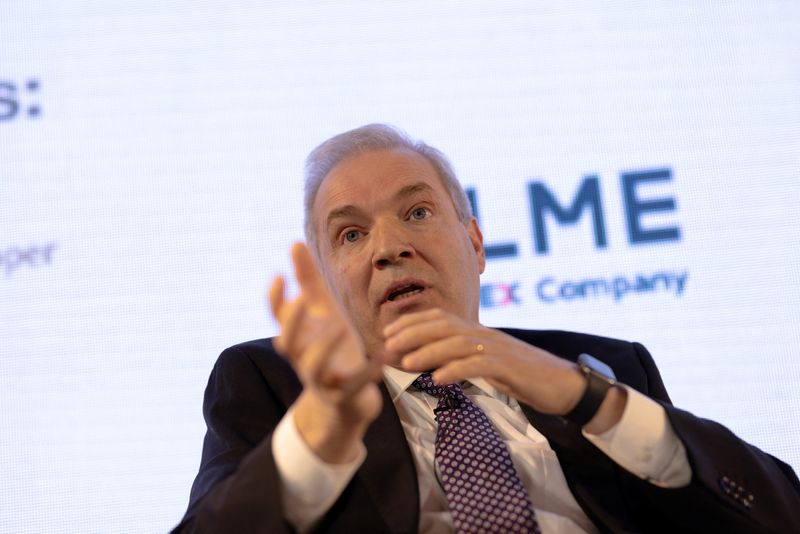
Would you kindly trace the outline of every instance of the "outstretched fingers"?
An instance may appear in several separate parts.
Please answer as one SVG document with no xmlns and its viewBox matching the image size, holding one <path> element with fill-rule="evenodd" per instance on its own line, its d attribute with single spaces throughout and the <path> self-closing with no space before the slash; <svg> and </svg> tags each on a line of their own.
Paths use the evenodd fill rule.
<svg viewBox="0 0 800 534">
<path fill-rule="evenodd" d="M 281 275 L 275 277 L 269 289 L 269 298 L 271 313 L 276 320 L 279 320 L 281 310 L 285 302 L 285 280 Z"/>
<path fill-rule="evenodd" d="M 302 348 L 297 346 L 297 341 L 300 335 L 305 316 L 307 306 L 305 300 L 301 297 L 284 307 L 283 314 L 284 316 L 279 319 L 281 326 L 281 333 L 277 340 L 278 344 L 278 349 L 294 359 L 298 358 Z"/>
<path fill-rule="evenodd" d="M 275 348 L 286 356 L 294 358 L 297 352 L 295 345 L 303 318 L 306 306 L 302 296 L 291 302 L 285 302 L 285 280 L 279 275 L 273 282 L 270 288 L 269 295 L 270 305 L 273 316 L 278 321 L 281 330 L 280 334 L 274 341 Z"/>
<path fill-rule="evenodd" d="M 295 275 L 299 285 L 301 294 L 305 296 L 310 304 L 309 312 L 314 316 L 319 316 L 324 315 L 329 312 L 329 308 L 332 304 L 331 298 L 325 281 L 315 263 L 306 245 L 302 243 L 296 243 L 292 246 L 291 253 Z"/>
</svg>

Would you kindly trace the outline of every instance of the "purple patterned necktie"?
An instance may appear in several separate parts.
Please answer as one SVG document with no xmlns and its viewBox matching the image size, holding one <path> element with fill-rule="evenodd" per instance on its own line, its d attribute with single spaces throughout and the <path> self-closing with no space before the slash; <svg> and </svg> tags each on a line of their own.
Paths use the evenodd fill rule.
<svg viewBox="0 0 800 534">
<path fill-rule="evenodd" d="M 433 382 L 429 372 L 421 374 L 414 382 L 412 386 L 439 399 L 435 411 L 438 425 L 435 444 L 435 459 L 453 519 L 455 531 L 461 533 L 540 533 L 529 495 L 519 479 L 506 446 L 484 412 L 465 395 L 459 385 L 436 386 Z"/>
</svg>

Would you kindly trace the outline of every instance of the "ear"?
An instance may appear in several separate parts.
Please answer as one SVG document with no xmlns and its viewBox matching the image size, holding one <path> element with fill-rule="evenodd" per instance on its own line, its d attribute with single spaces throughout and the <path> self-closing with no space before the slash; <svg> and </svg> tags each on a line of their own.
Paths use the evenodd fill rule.
<svg viewBox="0 0 800 534">
<path fill-rule="evenodd" d="M 483 244 L 483 237 L 475 217 L 472 216 L 466 227 L 469 238 L 477 257 L 479 264 L 479 271 L 482 275 L 485 269 L 486 260 L 485 251 Z"/>
</svg>

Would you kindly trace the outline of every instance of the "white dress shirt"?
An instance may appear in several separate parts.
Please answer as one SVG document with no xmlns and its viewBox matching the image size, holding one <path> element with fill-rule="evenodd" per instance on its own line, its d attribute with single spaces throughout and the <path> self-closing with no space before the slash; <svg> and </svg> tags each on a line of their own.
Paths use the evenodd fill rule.
<svg viewBox="0 0 800 534">
<path fill-rule="evenodd" d="M 530 424 L 516 401 L 489 385 L 485 380 L 478 378 L 462 384 L 465 394 L 484 411 L 507 445 L 520 479 L 530 494 L 541 530 L 545 534 L 568 533 L 592 533 L 598 531 L 572 496 L 557 458 L 546 438 Z M 592 435 L 584 431 L 584 436 L 619 465 L 641 478 L 663 487 L 679 487 L 689 483 L 691 471 L 683 445 L 672 430 L 663 408 L 658 403 L 626 386 L 627 400 L 620 422 L 602 435 Z M 281 480 L 285 516 L 301 533 L 310 530 L 332 506 L 367 456 L 363 444 L 357 459 L 347 464 L 326 464 L 314 454 L 298 434 L 291 408 L 273 433 L 272 450 Z M 415 462 L 420 494 L 420 532 L 436 534 L 453 532 L 453 528 L 445 494 L 436 477 L 434 459 L 436 424 L 433 411 L 439 400 L 410 386 L 420 373 L 409 373 L 387 366 L 384 370 L 384 381 L 397 411 Z"/>
</svg>

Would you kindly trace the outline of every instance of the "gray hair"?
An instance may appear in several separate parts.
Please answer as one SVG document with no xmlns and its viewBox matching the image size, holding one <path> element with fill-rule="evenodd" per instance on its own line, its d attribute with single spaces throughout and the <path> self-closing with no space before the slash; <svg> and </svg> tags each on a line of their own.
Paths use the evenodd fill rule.
<svg viewBox="0 0 800 534">
<path fill-rule="evenodd" d="M 390 125 L 376 123 L 366 125 L 334 136 L 316 147 L 307 157 L 305 165 L 305 195 L 304 199 L 305 219 L 305 236 L 314 253 L 318 253 L 312 211 L 316 196 L 324 179 L 336 165 L 351 157 L 367 152 L 378 150 L 405 149 L 415 152 L 426 158 L 433 166 L 451 197 L 457 216 L 465 224 L 469 221 L 472 215 L 469 201 L 448 160 L 443 153 L 420 140 L 414 140 L 404 132 Z"/>
</svg>

